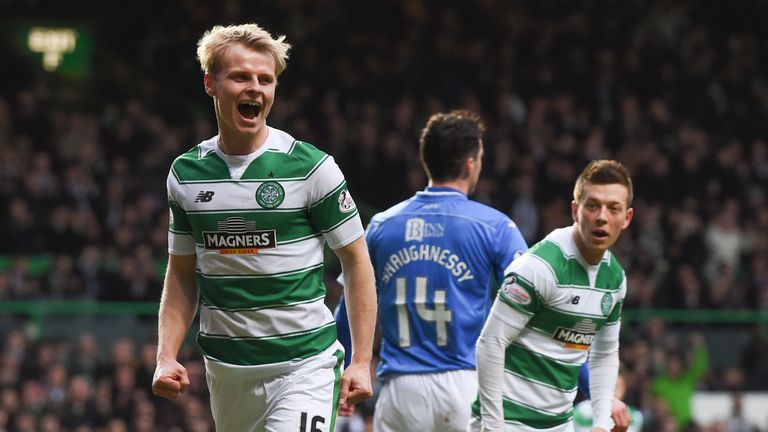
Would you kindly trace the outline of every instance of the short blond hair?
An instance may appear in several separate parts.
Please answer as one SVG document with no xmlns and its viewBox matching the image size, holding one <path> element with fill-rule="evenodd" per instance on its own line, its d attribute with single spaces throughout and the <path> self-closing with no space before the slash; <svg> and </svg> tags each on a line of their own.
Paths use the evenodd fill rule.
<svg viewBox="0 0 768 432">
<path fill-rule="evenodd" d="M 629 171 L 624 165 L 617 161 L 613 160 L 593 160 L 582 172 L 575 183 L 573 195 L 575 202 L 581 203 L 585 184 L 597 184 L 601 185 L 610 184 L 620 184 L 626 187 L 628 191 L 627 202 L 627 206 L 631 207 L 633 200 L 633 185 Z"/>
<path fill-rule="evenodd" d="M 204 73 L 215 74 L 220 71 L 220 61 L 221 57 L 228 47 L 238 43 L 248 48 L 271 55 L 275 61 L 275 72 L 278 77 L 287 66 L 288 52 L 291 45 L 285 42 L 285 36 L 281 35 L 275 38 L 267 31 L 256 24 L 242 24 L 226 26 L 216 26 L 205 32 L 197 45 L 197 56 Z"/>
</svg>

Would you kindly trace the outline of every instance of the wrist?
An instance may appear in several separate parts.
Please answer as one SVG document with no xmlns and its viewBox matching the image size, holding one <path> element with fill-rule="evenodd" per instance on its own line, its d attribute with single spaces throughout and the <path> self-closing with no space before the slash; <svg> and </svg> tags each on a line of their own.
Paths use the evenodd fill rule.
<svg viewBox="0 0 768 432">
<path fill-rule="evenodd" d="M 171 361 L 176 361 L 177 356 L 174 354 L 165 352 L 161 352 L 159 351 L 157 355 L 156 359 L 158 363 L 162 362 Z"/>
<path fill-rule="evenodd" d="M 370 366 L 371 361 L 373 356 L 369 355 L 364 355 L 353 352 L 350 362 L 350 365 L 355 364 L 355 365 L 359 365 Z"/>
</svg>

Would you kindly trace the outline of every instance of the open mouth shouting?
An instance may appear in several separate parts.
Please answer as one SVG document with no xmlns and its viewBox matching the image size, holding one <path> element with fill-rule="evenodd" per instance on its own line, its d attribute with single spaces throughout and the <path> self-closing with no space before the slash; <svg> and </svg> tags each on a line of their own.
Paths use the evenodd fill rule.
<svg viewBox="0 0 768 432">
<path fill-rule="evenodd" d="M 597 230 L 592 231 L 592 235 L 597 239 L 603 241 L 601 240 L 605 240 L 609 237 L 609 233 L 605 230 L 601 229 L 595 229 Z"/>
<path fill-rule="evenodd" d="M 254 101 L 243 101 L 238 104 L 238 111 L 242 117 L 251 120 L 255 119 L 259 114 L 262 108 L 261 103 Z"/>
</svg>

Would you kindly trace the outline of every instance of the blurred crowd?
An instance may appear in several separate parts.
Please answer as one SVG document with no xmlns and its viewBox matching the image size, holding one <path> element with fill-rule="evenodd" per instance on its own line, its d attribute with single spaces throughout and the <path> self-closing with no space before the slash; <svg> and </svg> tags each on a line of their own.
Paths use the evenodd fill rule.
<svg viewBox="0 0 768 432">
<path fill-rule="evenodd" d="M 154 342 L 139 344 L 132 337 L 117 334 L 111 341 L 99 341 L 93 333 L 85 332 L 70 339 L 35 338 L 26 330 L 11 330 L 2 335 L 0 342 L 0 432 L 210 432 L 214 430 L 209 408 L 204 366 L 199 352 L 193 344 L 187 344 L 180 354 L 179 360 L 187 369 L 191 384 L 183 395 L 173 402 L 152 395 L 150 385 L 154 369 L 157 346 Z M 757 430 L 741 409 L 740 402 L 743 392 L 764 391 L 768 388 L 768 337 L 757 327 L 751 339 L 738 353 L 739 363 L 720 371 L 709 363 L 712 347 L 707 347 L 704 334 L 698 331 L 672 332 L 665 322 L 655 319 L 641 324 L 623 344 L 621 350 L 622 372 L 628 388 L 623 401 L 643 413 L 645 432 L 753 432 Z M 731 414 L 705 424 L 697 424 L 692 417 L 692 393 L 699 390 L 723 391 L 732 394 Z M 337 432 L 357 432 L 370 431 L 375 398 L 358 405 L 354 418 L 339 418 Z M 374 389 L 376 394 L 381 383 L 374 378 Z"/>
<path fill-rule="evenodd" d="M 629 292 L 625 308 L 732 309 L 768 311 L 768 29 L 764 24 L 768 3 L 758 0 L 739 2 L 738 7 L 715 2 L 645 0 L 564 2 L 549 0 L 530 2 L 434 0 L 359 2 L 332 0 L 261 2 L 221 1 L 214 7 L 195 1 L 159 2 L 140 1 L 130 11 L 111 3 L 81 1 L 98 20 L 90 22 L 95 41 L 91 76 L 84 80 L 63 78 L 43 71 L 4 40 L 0 45 L 6 64 L 0 92 L 0 300 L 41 300 L 158 301 L 166 252 L 167 218 L 165 180 L 172 158 L 217 132 L 212 107 L 202 88 L 202 75 L 194 57 L 197 38 L 213 24 L 256 21 L 293 44 L 287 71 L 282 75 L 269 123 L 335 156 L 365 217 L 402 200 L 426 185 L 417 154 L 418 133 L 431 113 L 456 108 L 472 109 L 484 117 L 487 128 L 483 176 L 475 198 L 511 215 L 531 245 L 555 227 L 569 224 L 572 183 L 587 160 L 613 157 L 626 164 L 634 175 L 636 219 L 615 250 L 628 272 Z M 41 355 L 60 356 L 60 366 L 14 376 L 11 359 L 3 362 L 2 375 L 28 379 L 1 385 L 26 408 L 26 387 L 55 386 L 60 396 L 81 392 L 117 395 L 118 363 L 84 373 L 66 362 L 67 348 L 27 350 L 14 358 L 26 367 Z M 645 323 L 632 331 L 623 349 L 632 378 L 628 397 L 639 406 L 655 406 L 646 396 L 652 379 L 666 369 L 663 353 L 677 352 L 653 325 Z M 704 386 L 731 390 L 768 389 L 766 344 L 763 335 L 748 344 L 759 354 L 728 371 L 702 375 Z M 71 3 L 0 2 L 0 16 L 21 18 L 82 18 Z M 135 368 L 131 410 L 157 410 L 159 401 L 147 394 L 148 378 Z M 96 406 L 96 417 L 128 408 Z M 58 375 L 66 387 L 47 383 Z M 337 290 L 331 290 L 328 304 L 336 302 Z M 3 335 L 7 346 L 16 336 Z M 139 430 L 128 416 L 124 423 Z"/>
<path fill-rule="evenodd" d="M 24 331 L 12 331 L 4 335 L 0 373 L 0 432 L 161 432 L 208 432 L 213 431 L 213 421 L 210 415 L 203 362 L 198 352 L 191 346 L 183 350 L 180 357 L 188 371 L 191 383 L 182 397 L 173 402 L 152 395 L 150 385 L 155 364 L 156 344 L 150 343 L 139 346 L 130 338 L 117 338 L 110 346 L 101 346 L 92 333 L 82 333 L 75 341 L 51 340 L 33 342 Z"/>
</svg>

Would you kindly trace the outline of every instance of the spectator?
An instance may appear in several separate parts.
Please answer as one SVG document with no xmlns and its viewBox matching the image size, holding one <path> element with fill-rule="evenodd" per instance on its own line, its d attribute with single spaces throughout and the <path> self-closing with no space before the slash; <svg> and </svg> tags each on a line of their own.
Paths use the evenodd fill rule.
<svg viewBox="0 0 768 432">
<path fill-rule="evenodd" d="M 710 257 L 705 269 L 705 273 L 709 279 L 717 278 L 721 270 L 725 268 L 735 271 L 739 270 L 741 254 L 748 249 L 748 242 L 738 223 L 739 203 L 733 199 L 727 199 L 722 210 L 707 227 L 705 233 L 705 238 Z"/>
<path fill-rule="evenodd" d="M 709 368 L 709 357 L 703 335 L 696 333 L 691 336 L 691 348 L 693 352 L 693 360 L 687 368 L 681 355 L 677 353 L 668 354 L 664 371 L 661 375 L 655 378 L 652 384 L 652 391 L 654 396 L 665 402 L 671 415 L 680 427 L 686 427 L 692 422 L 691 403 L 692 397 L 697 385 Z"/>
<path fill-rule="evenodd" d="M 732 401 L 731 412 L 729 416 L 725 421 L 726 430 L 729 432 L 752 432 L 754 429 L 748 420 L 744 417 L 743 408 L 743 401 L 741 393 L 736 392 L 732 394 L 731 399 Z"/>
<path fill-rule="evenodd" d="M 93 398 L 93 390 L 90 378 L 79 375 L 70 378 L 66 401 L 63 411 L 62 420 L 63 425 L 70 429 L 81 426 L 94 426 L 100 423 L 103 419 L 99 418 L 98 409 Z"/>
<path fill-rule="evenodd" d="M 765 390 L 768 386 L 768 341 L 766 338 L 765 328 L 761 326 L 755 326 L 752 330 L 750 338 L 746 346 L 742 349 L 740 365 L 746 373 L 748 389 L 753 390 Z"/>
</svg>

